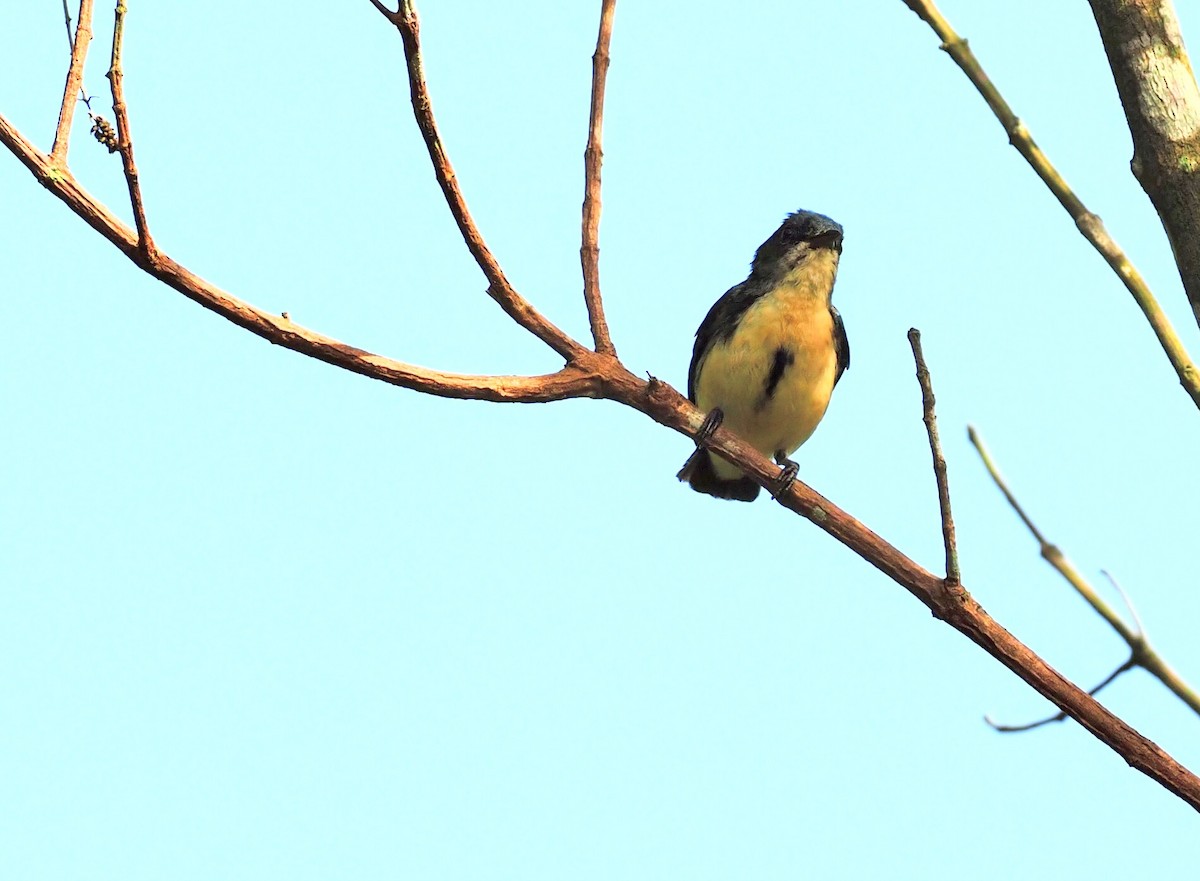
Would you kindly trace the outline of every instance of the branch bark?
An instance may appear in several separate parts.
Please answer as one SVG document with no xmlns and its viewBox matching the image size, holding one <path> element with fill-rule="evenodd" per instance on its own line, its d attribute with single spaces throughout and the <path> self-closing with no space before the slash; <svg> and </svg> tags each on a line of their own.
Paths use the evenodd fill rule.
<svg viewBox="0 0 1200 881">
<path fill-rule="evenodd" d="M 50 156 L 56 166 L 65 167 L 70 134 L 74 114 L 75 106 L 78 101 L 83 79 L 84 66 L 89 45 L 93 36 L 91 26 L 93 10 L 93 0 L 81 0 L 74 36 L 71 42 L 71 58 L 57 124 L 55 137 Z M 70 35 L 70 27 L 68 18 L 68 35 Z"/>
<path fill-rule="evenodd" d="M 598 243 L 601 206 L 601 169 L 603 154 L 601 148 L 606 79 L 610 61 L 610 47 L 616 0 L 603 0 L 596 48 L 593 58 L 593 70 L 588 141 L 585 151 L 585 194 L 582 212 L 581 262 L 584 281 L 584 295 L 596 351 L 616 356 L 605 316 L 599 283 L 599 250 Z"/>
<path fill-rule="evenodd" d="M 1172 0 L 1089 0 L 1133 139 L 1132 171 L 1156 209 L 1172 247 L 1184 288 L 1196 319 L 1200 324 L 1200 95 Z"/>
<path fill-rule="evenodd" d="M 115 8 L 115 19 L 110 68 L 107 75 L 110 82 L 119 148 L 138 235 L 138 246 L 147 261 L 153 263 L 157 257 L 157 252 L 149 230 L 134 154 L 134 150 L 123 86 L 122 56 L 124 21 L 127 0 L 117 0 Z"/>
<path fill-rule="evenodd" d="M 938 493 L 944 545 L 947 583 L 952 586 L 962 583 L 948 482 L 948 471 L 938 432 L 935 407 L 936 403 L 931 377 L 924 358 L 920 331 L 913 327 L 907 334 L 913 351 L 918 381 L 922 392 L 923 417 L 931 450 L 933 466 Z"/>
</svg>

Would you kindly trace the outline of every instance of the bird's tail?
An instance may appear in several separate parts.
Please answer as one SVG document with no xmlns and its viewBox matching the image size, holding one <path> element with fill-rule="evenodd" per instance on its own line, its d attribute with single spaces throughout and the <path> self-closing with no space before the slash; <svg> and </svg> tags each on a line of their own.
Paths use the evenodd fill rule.
<svg viewBox="0 0 1200 881">
<path fill-rule="evenodd" d="M 698 449 L 677 474 L 679 480 L 688 482 L 692 489 L 722 499 L 736 500 L 749 502 L 756 498 L 760 489 L 758 484 L 746 477 L 729 480 L 722 479 L 715 473 L 710 455 L 706 450 Z"/>
</svg>

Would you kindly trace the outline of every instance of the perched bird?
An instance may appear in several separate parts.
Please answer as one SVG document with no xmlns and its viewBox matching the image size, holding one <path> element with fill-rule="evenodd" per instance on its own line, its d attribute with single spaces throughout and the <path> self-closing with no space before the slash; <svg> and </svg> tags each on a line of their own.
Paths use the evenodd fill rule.
<svg viewBox="0 0 1200 881">
<path fill-rule="evenodd" d="M 826 411 L 834 387 L 850 363 L 850 352 L 844 326 L 831 298 L 843 242 L 843 227 L 824 215 L 798 210 L 756 251 L 749 277 L 726 292 L 712 307 L 698 329 L 689 373 L 688 398 L 708 414 L 697 440 L 697 449 L 677 476 L 696 490 L 719 498 L 753 501 L 760 487 L 734 466 L 703 448 L 703 443 L 721 422 L 783 467 L 774 490 L 777 496 L 794 482 L 798 466 L 787 457 L 811 436 Z"/>
</svg>

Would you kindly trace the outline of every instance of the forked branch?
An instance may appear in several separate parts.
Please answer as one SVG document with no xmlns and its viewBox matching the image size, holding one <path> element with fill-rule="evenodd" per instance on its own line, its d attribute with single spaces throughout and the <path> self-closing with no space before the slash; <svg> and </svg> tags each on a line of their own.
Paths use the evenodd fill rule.
<svg viewBox="0 0 1200 881">
<path fill-rule="evenodd" d="M 990 452 L 975 428 L 969 427 L 968 434 L 991 478 L 1039 545 L 1040 554 L 1109 625 L 1129 647 L 1130 659 L 1126 664 L 1094 690 L 1093 694 L 1130 666 L 1141 667 L 1153 675 L 1195 712 L 1200 715 L 1200 696 L 1161 656 L 1150 642 L 1127 595 L 1117 582 L 1105 573 L 1113 587 L 1122 597 L 1133 618 L 1133 625 L 1129 624 L 1100 594 L 1059 547 L 1048 540 L 1031 519 L 1017 499 L 1001 474 Z M 1030 725 L 1011 730 L 1026 730 Z"/>
<path fill-rule="evenodd" d="M 301 326 L 284 317 L 264 311 L 221 290 L 160 252 L 152 263 L 140 247 L 138 235 L 79 185 L 70 173 L 54 167 L 49 156 L 40 152 L 0 115 L 0 143 L 7 147 L 51 193 L 64 202 L 71 210 L 150 275 L 213 312 L 272 343 L 331 364 L 391 384 L 442 397 L 521 402 L 538 402 L 577 397 L 599 397 L 601 386 L 600 378 L 583 366 L 571 366 L 546 376 L 475 376 L 441 372 L 407 364 L 359 349 Z"/>
</svg>

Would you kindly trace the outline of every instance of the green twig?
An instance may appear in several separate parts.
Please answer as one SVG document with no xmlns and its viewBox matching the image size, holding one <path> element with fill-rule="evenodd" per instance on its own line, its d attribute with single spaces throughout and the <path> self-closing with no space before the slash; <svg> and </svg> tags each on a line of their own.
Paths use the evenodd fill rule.
<svg viewBox="0 0 1200 881">
<path fill-rule="evenodd" d="M 1136 301 L 1178 376 L 1180 382 L 1195 404 L 1200 408 L 1200 374 L 1167 316 L 1154 296 L 1144 278 L 1107 231 L 1099 217 L 1088 210 L 1035 142 L 1024 124 L 1016 115 L 984 71 L 965 40 L 956 33 L 931 0 L 904 0 L 907 6 L 934 30 L 941 41 L 941 49 L 947 52 L 974 85 L 1002 125 L 1011 143 L 1026 160 L 1074 220 L 1080 232 L 1104 258 Z"/>
<path fill-rule="evenodd" d="M 1129 647 L 1131 656 L 1128 665 L 1142 667 L 1157 678 L 1196 713 L 1200 715 L 1200 695 L 1167 664 L 1150 643 L 1140 620 L 1127 595 L 1109 574 L 1105 574 L 1130 610 L 1135 625 L 1130 625 L 1099 594 L 1064 553 L 1055 545 L 1047 540 L 1016 499 L 1001 475 L 985 444 L 974 427 L 968 427 L 968 435 L 993 480 L 1021 520 L 1038 542 L 1041 555 L 1123 639 Z M 1124 672 L 1122 667 L 1114 675 Z M 1106 680 L 1099 688 L 1112 680 Z"/>
</svg>

